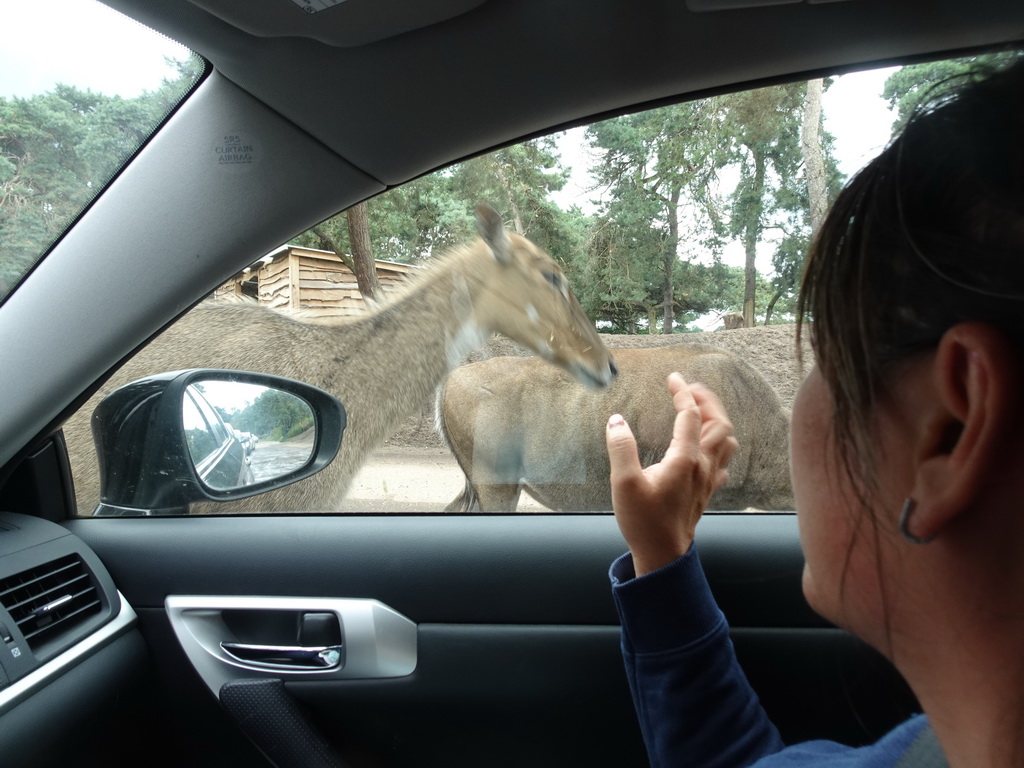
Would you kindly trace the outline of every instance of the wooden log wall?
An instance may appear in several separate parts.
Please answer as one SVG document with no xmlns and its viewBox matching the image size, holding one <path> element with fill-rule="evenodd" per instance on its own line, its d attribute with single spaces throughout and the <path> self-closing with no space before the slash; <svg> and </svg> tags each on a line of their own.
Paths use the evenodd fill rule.
<svg viewBox="0 0 1024 768">
<path fill-rule="evenodd" d="M 242 283 L 255 277 L 258 282 L 257 302 L 270 308 L 300 310 L 310 321 L 329 323 L 366 312 L 366 305 L 358 288 L 355 275 L 335 253 L 292 247 L 275 255 L 271 261 L 237 276 L 217 289 L 215 297 L 242 296 Z M 377 260 L 377 274 L 386 298 L 402 290 L 411 275 L 417 268 L 413 266 Z"/>
</svg>

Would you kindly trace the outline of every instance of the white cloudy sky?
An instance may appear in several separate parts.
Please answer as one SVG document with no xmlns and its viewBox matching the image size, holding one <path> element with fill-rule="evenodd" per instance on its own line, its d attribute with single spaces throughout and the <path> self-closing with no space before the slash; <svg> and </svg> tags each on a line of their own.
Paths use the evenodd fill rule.
<svg viewBox="0 0 1024 768">
<path fill-rule="evenodd" d="M 3 32 L 0 36 L 0 97 L 25 97 L 48 91 L 59 82 L 111 95 L 130 97 L 159 86 L 163 77 L 174 74 L 165 66 L 165 57 L 184 58 L 188 55 L 184 48 L 152 32 L 101 4 L 83 0 L 47 0 L 43 2 L 0 0 L 0 17 L 3 21 Z M 98 40 L 94 31 L 100 31 L 103 39 Z M 109 45 L 110 38 L 116 40 L 116 45 Z"/>
</svg>

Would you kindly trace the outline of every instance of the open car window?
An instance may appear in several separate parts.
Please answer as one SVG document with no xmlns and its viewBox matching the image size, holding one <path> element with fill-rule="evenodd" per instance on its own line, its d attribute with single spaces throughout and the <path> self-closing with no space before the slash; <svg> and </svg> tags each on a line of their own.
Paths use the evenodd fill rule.
<svg viewBox="0 0 1024 768">
<path fill-rule="evenodd" d="M 67 0 L 47 6 L 46 11 L 30 4 L 4 3 L 3 12 L 7 31 L 0 49 L 0 294 L 1 302 L 34 266 L 194 86 L 203 71 L 203 62 L 187 49 L 94 1 L 74 2 Z"/>
<path fill-rule="evenodd" d="M 759 88 L 618 117 L 475 157 L 372 198 L 260 255 L 129 363 L 110 386 L 153 372 L 191 367 L 240 368 L 290 376 L 334 392 L 347 409 L 348 425 L 340 457 L 312 479 L 242 500 L 193 509 L 208 514 L 303 512 L 604 512 L 610 508 L 603 424 L 619 411 L 635 426 L 644 462 L 657 460 L 670 437 L 672 412 L 663 381 L 673 369 L 716 390 L 731 414 L 741 447 L 732 461 L 730 480 L 712 499 L 713 510 L 789 511 L 793 506 L 788 463 L 788 410 L 814 355 L 805 347 L 802 362 L 795 345 L 795 306 L 802 267 L 813 233 L 842 184 L 886 144 L 931 86 L 982 62 L 976 57 Z M 100 494 L 86 418 L 95 398 L 65 426 L 81 515 L 94 510 Z M 484 278 L 463 247 L 482 234 L 486 260 L 502 262 L 502 242 L 511 242 L 509 262 L 529 261 L 527 272 Z M 254 459 L 298 437 L 254 433 Z M 602 344 L 610 351 L 619 375 L 609 387 L 596 350 Z M 473 208 L 489 203 L 499 224 L 474 221 Z M 1002 53 L 982 58 L 997 66 L 1018 54 Z"/>
</svg>

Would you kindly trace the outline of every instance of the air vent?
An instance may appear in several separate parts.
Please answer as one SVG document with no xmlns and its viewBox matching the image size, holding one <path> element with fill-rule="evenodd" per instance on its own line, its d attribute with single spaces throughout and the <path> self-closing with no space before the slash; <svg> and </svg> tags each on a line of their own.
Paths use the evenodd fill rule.
<svg viewBox="0 0 1024 768">
<path fill-rule="evenodd" d="M 63 634 L 101 610 L 101 601 L 90 573 L 77 555 L 71 555 L 0 580 L 0 602 L 8 611 L 32 649 Z"/>
</svg>

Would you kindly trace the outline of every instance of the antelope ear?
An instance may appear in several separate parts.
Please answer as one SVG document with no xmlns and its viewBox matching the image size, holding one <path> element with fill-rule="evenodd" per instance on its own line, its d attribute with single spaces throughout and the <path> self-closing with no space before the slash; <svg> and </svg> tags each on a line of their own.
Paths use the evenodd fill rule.
<svg viewBox="0 0 1024 768">
<path fill-rule="evenodd" d="M 498 262 L 505 264 L 511 262 L 511 243 L 500 216 L 494 209 L 485 204 L 479 204 L 476 209 L 476 216 L 478 232 L 490 249 Z"/>
</svg>

